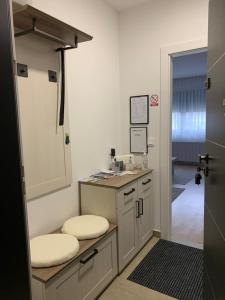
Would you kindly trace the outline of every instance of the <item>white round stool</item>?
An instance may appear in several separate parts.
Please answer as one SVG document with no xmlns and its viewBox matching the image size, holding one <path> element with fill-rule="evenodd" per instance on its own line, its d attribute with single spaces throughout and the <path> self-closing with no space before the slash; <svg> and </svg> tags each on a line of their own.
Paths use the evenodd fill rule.
<svg viewBox="0 0 225 300">
<path fill-rule="evenodd" d="M 79 240 L 83 240 L 96 238 L 104 234 L 109 228 L 109 223 L 106 218 L 100 216 L 90 215 L 83 215 L 81 216 L 73 217 L 65 222 L 62 228 L 62 232 L 68 234 L 70 234 L 74 236 Z"/>
<path fill-rule="evenodd" d="M 42 235 L 34 238 L 30 241 L 31 259 L 31 263 L 32 267 L 40 268 L 41 267 L 49 267 L 58 265 L 67 262 L 77 254 L 79 250 L 79 242 L 74 236 L 65 234 L 49 234 L 47 235 Z"/>
</svg>

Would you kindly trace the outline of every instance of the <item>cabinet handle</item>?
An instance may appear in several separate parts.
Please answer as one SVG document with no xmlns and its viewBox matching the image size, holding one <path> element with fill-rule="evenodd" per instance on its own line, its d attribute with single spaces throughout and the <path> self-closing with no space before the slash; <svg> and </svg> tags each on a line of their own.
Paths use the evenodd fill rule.
<svg viewBox="0 0 225 300">
<path fill-rule="evenodd" d="M 127 196 L 131 194 L 135 191 L 135 188 L 132 188 L 129 192 L 125 192 L 124 195 L 125 196 Z"/>
<path fill-rule="evenodd" d="M 94 249 L 94 251 L 89 257 L 84 260 L 80 260 L 81 265 L 82 264 L 85 264 L 90 260 L 96 255 L 98 254 L 98 250 L 96 249 Z"/>
<path fill-rule="evenodd" d="M 139 201 L 141 205 L 139 205 L 139 209 L 142 209 L 140 210 L 139 211 L 139 216 L 143 215 L 144 213 L 143 208 L 144 210 L 143 203 L 143 198 L 139 198 Z"/>
<path fill-rule="evenodd" d="M 136 204 L 136 218 L 137 220 L 140 216 L 140 203 L 137 199 Z"/>
<path fill-rule="evenodd" d="M 151 179 L 146 180 L 148 181 L 142 182 L 142 185 L 145 185 L 152 181 Z"/>
</svg>

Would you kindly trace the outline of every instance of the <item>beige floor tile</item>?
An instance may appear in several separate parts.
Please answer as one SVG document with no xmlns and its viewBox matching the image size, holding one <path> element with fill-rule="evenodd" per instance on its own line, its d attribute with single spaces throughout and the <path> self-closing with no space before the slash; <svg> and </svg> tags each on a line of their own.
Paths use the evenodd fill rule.
<svg viewBox="0 0 225 300">
<path fill-rule="evenodd" d="M 184 186 L 185 190 L 172 204 L 172 240 L 180 242 L 184 242 L 185 244 L 192 245 L 198 247 L 203 247 L 204 217 L 204 182 L 199 186 L 195 185 L 195 181 L 194 179 Z"/>
<path fill-rule="evenodd" d="M 204 183 L 200 186 L 196 186 L 193 180 L 186 185 L 185 186 L 186 190 L 173 202 L 172 215 L 172 238 L 176 241 L 198 247 L 201 247 L 203 243 L 203 228 L 204 206 Z M 142 250 L 127 267 L 112 283 L 102 295 L 99 299 L 102 300 L 148 300 L 171 300 L 176 298 L 170 297 L 127 280 L 127 278 L 155 244 L 158 242 L 158 238 L 153 237 Z"/>
<path fill-rule="evenodd" d="M 127 267 L 111 284 L 99 298 L 101 300 L 140 300 L 145 300 L 149 299 L 156 300 L 169 300 L 176 299 L 163 294 L 158 292 L 147 288 L 127 280 L 127 278 L 136 267 L 142 260 L 150 250 L 157 242 L 158 238 L 153 237 L 141 251 Z"/>
</svg>

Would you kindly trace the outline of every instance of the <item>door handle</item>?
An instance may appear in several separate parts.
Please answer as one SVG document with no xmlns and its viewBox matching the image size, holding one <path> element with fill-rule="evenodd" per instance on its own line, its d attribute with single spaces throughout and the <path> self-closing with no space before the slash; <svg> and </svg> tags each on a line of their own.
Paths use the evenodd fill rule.
<svg viewBox="0 0 225 300">
<path fill-rule="evenodd" d="M 140 203 L 138 199 L 136 202 L 136 219 L 140 218 Z"/>
<path fill-rule="evenodd" d="M 212 161 L 212 156 L 211 158 L 207 152 L 206 154 L 202 155 L 199 154 L 199 162 L 201 165 L 202 161 L 205 161 L 207 165 L 211 159 Z"/>
<path fill-rule="evenodd" d="M 132 188 L 129 192 L 125 192 L 124 195 L 125 196 L 127 196 L 131 194 L 135 191 L 135 188 Z"/>
<path fill-rule="evenodd" d="M 143 200 L 143 198 L 139 198 L 140 205 L 139 206 L 139 210 L 140 208 L 139 214 L 140 216 L 144 214 Z"/>
</svg>

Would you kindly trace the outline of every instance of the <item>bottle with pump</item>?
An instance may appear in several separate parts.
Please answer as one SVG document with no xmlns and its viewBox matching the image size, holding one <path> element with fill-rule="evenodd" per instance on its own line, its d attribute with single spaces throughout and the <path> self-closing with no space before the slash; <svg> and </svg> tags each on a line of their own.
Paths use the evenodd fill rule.
<svg viewBox="0 0 225 300">
<path fill-rule="evenodd" d="M 126 165 L 126 170 L 129 171 L 133 171 L 134 167 L 131 156 L 130 155 L 129 161 Z"/>
<path fill-rule="evenodd" d="M 148 168 L 148 156 L 146 152 L 143 153 L 142 162 L 142 168 L 143 170 L 147 170 Z"/>
<path fill-rule="evenodd" d="M 110 170 L 114 170 L 115 164 L 115 160 L 116 162 L 115 158 L 116 152 L 115 153 L 115 148 L 111 148 L 110 155 L 110 159 L 111 157 L 109 168 Z"/>
</svg>

